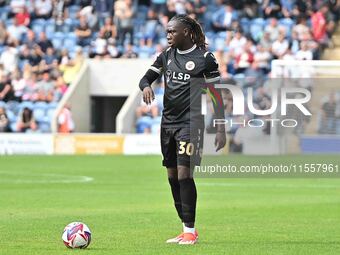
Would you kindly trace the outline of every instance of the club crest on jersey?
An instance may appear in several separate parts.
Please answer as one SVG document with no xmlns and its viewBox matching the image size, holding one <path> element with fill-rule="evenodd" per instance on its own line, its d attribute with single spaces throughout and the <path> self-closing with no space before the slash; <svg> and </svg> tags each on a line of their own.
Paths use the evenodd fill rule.
<svg viewBox="0 0 340 255">
<path fill-rule="evenodd" d="M 190 71 L 194 69 L 195 67 L 195 63 L 193 61 L 189 61 L 185 64 L 185 68 Z"/>
</svg>

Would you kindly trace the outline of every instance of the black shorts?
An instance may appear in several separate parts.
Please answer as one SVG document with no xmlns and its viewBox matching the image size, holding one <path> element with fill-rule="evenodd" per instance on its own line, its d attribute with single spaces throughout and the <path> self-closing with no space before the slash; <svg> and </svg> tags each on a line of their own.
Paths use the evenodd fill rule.
<svg viewBox="0 0 340 255">
<path fill-rule="evenodd" d="M 163 166 L 168 168 L 173 167 L 177 167 L 178 165 L 182 165 L 191 168 L 191 169 L 198 165 L 200 165 L 202 156 L 203 144 L 203 128 L 197 128 L 193 129 L 187 128 L 175 128 L 161 127 L 161 147 L 163 158 Z"/>
</svg>

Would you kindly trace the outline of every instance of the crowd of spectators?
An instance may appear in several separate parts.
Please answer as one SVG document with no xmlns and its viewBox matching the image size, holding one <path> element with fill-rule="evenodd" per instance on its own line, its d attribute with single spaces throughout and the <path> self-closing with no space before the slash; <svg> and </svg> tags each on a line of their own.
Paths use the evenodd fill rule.
<svg viewBox="0 0 340 255">
<path fill-rule="evenodd" d="M 270 75 L 270 63 L 272 59 L 295 59 L 304 60 L 319 59 L 323 49 L 332 44 L 330 39 L 339 18 L 339 2 L 331 0 L 249 0 L 245 1 L 227 0 L 115 0 L 0 0 L 0 101 L 58 102 L 74 78 L 84 58 L 152 58 L 166 47 L 166 24 L 175 14 L 188 14 L 200 21 L 206 34 L 209 51 L 215 52 L 223 79 L 244 79 L 244 86 L 261 86 L 261 81 Z M 142 113 L 140 117 L 153 114 Z"/>
</svg>

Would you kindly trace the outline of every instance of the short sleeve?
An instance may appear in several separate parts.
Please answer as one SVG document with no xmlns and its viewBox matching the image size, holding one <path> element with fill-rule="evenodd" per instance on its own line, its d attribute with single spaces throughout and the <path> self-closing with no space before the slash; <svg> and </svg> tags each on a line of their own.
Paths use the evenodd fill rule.
<svg viewBox="0 0 340 255">
<path fill-rule="evenodd" d="M 207 52 L 204 54 L 205 60 L 205 67 L 204 74 L 205 82 L 209 83 L 218 82 L 220 79 L 220 73 L 218 69 L 218 67 L 219 67 L 216 59 L 212 53 L 211 52 Z"/>
<path fill-rule="evenodd" d="M 151 70 L 159 74 L 161 74 L 163 70 L 163 64 L 164 52 L 160 53 L 162 54 L 159 54 L 154 63 L 150 66 L 150 70 Z"/>
</svg>

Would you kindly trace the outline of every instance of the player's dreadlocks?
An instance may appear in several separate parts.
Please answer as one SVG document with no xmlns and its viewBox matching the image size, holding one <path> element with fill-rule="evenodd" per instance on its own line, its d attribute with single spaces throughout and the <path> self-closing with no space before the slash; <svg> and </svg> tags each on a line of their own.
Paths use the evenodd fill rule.
<svg viewBox="0 0 340 255">
<path fill-rule="evenodd" d="M 196 20 L 192 18 L 188 15 L 182 14 L 183 15 L 178 15 L 174 16 L 171 20 L 178 21 L 190 29 L 191 33 L 191 38 L 194 43 L 199 47 L 203 48 L 204 49 L 206 48 L 205 37 L 203 30 L 201 26 Z"/>
</svg>

